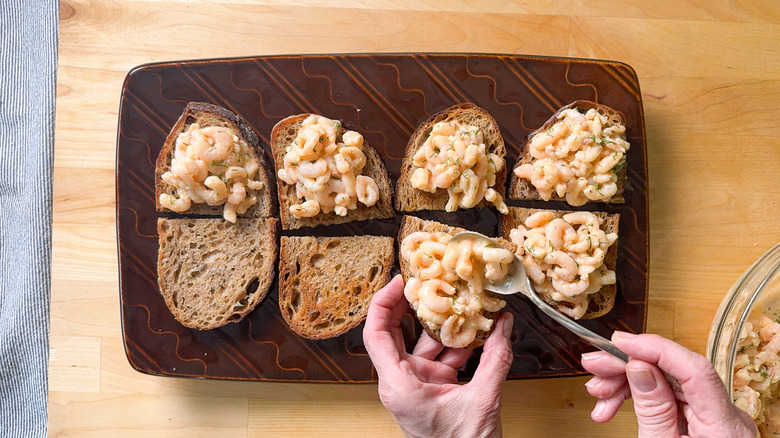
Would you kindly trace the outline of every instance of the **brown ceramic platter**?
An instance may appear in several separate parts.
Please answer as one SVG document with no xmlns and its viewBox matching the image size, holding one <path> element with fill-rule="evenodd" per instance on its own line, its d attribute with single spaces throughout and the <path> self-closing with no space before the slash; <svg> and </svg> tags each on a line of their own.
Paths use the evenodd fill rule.
<svg viewBox="0 0 780 438">
<path fill-rule="evenodd" d="M 581 324 L 607 337 L 613 330 L 645 331 L 648 284 L 648 205 L 645 132 L 639 81 L 631 67 L 618 62 L 506 55 L 460 54 L 367 54 L 363 55 L 281 56 L 165 63 L 140 66 L 127 75 L 122 90 L 119 115 L 116 174 L 118 244 L 122 329 L 126 354 L 133 369 L 155 375 L 238 380 L 332 382 L 376 382 L 376 375 L 362 342 L 362 325 L 342 336 L 325 341 L 308 341 L 289 330 L 279 311 L 276 279 L 264 301 L 241 322 L 206 332 L 189 329 L 176 322 L 158 291 L 156 269 L 158 242 L 154 196 L 154 163 L 166 136 L 189 101 L 204 101 L 221 105 L 240 115 L 256 130 L 270 155 L 268 140 L 273 125 L 288 115 L 311 112 L 342 120 L 346 128 L 360 131 L 382 156 L 393 181 L 397 179 L 406 143 L 416 126 L 435 113 L 456 103 L 470 101 L 488 110 L 499 123 L 508 149 L 507 164 L 512 168 L 526 135 L 543 124 L 558 108 L 579 98 L 597 101 L 623 112 L 627 121 L 628 151 L 626 204 L 611 206 L 591 203 L 582 208 L 621 214 L 617 277 L 618 293 L 614 309 L 605 316 Z M 580 354 L 594 349 L 535 309 L 526 298 L 518 295 L 507 298 L 507 309 L 516 315 L 512 339 L 515 358 L 508 379 L 571 376 L 585 374 L 579 363 Z M 373 234 L 396 236 L 401 214 L 393 220 L 359 222 L 347 225 L 298 230 L 282 234 L 346 235 Z M 419 213 L 424 217 L 495 235 L 497 222 L 495 210 L 483 209 L 451 213 Z M 401 322 L 410 352 L 422 328 L 408 313 Z M 509 205 L 539 208 L 573 209 L 561 202 L 508 201 Z M 460 380 L 469 380 L 478 364 L 479 348 L 459 372 Z"/>
</svg>

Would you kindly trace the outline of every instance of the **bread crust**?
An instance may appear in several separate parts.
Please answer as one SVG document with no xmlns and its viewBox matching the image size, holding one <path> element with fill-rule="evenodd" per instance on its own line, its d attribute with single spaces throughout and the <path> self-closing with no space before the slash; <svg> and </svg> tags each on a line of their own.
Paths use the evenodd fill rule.
<svg viewBox="0 0 780 438">
<path fill-rule="evenodd" d="M 328 339 L 341 335 L 356 327 L 366 319 L 370 302 L 375 292 L 388 283 L 395 256 L 392 237 L 356 236 L 342 237 L 282 236 L 280 247 L 279 276 L 279 306 L 281 314 L 291 329 L 303 337 L 314 340 Z"/>
<path fill-rule="evenodd" d="M 411 185 L 411 176 L 414 171 L 413 156 L 426 140 L 435 124 L 449 120 L 479 126 L 482 131 L 488 152 L 495 153 L 506 160 L 506 149 L 499 125 L 492 116 L 484 109 L 472 103 L 461 103 L 450 107 L 432 116 L 417 127 L 406 146 L 404 157 L 401 166 L 401 173 L 396 185 L 395 209 L 399 211 L 444 210 L 450 197 L 445 189 L 440 189 L 433 193 L 426 192 L 415 188 Z M 507 162 L 504 167 L 496 174 L 496 181 L 493 187 L 503 198 L 505 194 L 505 183 L 507 175 Z M 483 199 L 476 207 L 493 206 Z"/>
<path fill-rule="evenodd" d="M 451 235 L 468 230 L 458 227 L 454 227 L 434 221 L 421 219 L 414 216 L 405 215 L 402 219 L 397 242 L 399 249 L 404 238 L 410 234 L 417 231 L 430 232 L 441 232 Z M 489 312 L 482 309 L 482 315 L 494 321 L 489 331 L 478 330 L 477 334 L 473 342 L 469 344 L 466 348 L 474 348 L 483 345 L 496 326 L 495 322 L 499 316 L 499 312 Z M 413 276 L 408 261 L 399 256 L 398 258 L 402 275 L 405 283 Z M 414 314 L 430 337 L 441 342 L 440 329 L 432 329 L 422 320 Z M 501 238 L 495 238 L 494 240 L 509 250 L 514 251 L 516 246 L 508 240 Z"/>
<path fill-rule="evenodd" d="M 526 219 L 533 214 L 542 211 L 550 211 L 554 217 L 559 218 L 574 211 L 513 207 L 509 207 L 509 213 L 499 218 L 499 234 L 508 240 L 510 235 L 510 231 L 519 225 L 523 225 Z M 589 307 L 581 319 L 592 319 L 600 317 L 607 313 L 614 307 L 617 291 L 616 284 L 602 286 L 599 291 L 589 296 Z M 620 215 L 594 211 L 589 211 L 603 221 L 601 229 L 607 233 L 618 233 Z M 610 270 L 616 270 L 618 247 L 619 240 L 612 244 L 605 253 L 604 264 Z"/>
<path fill-rule="evenodd" d="M 601 113 L 617 119 L 625 126 L 625 118 L 622 113 L 608 106 L 585 100 L 578 100 L 560 108 L 538 129 L 528 134 L 519 155 L 520 159 L 515 163 L 510 179 L 509 198 L 520 200 L 542 200 L 541 196 L 535 186 L 527 179 L 517 177 L 513 170 L 521 165 L 532 163 L 534 160 L 529 151 L 530 141 L 537 133 L 545 131 L 556 123 L 559 115 L 567 109 L 576 108 L 584 113 L 591 109 L 595 109 Z M 624 195 L 626 175 L 626 166 L 616 171 L 617 181 L 617 192 L 610 198 L 600 201 L 589 201 L 587 202 L 625 203 Z M 565 196 L 560 197 L 554 191 L 550 199 L 565 201 Z"/>
<path fill-rule="evenodd" d="M 364 137 L 363 151 L 366 157 L 366 163 L 361 174 L 371 177 L 376 183 L 379 189 L 379 200 L 370 208 L 359 202 L 356 209 L 349 210 L 345 216 L 339 216 L 334 213 L 321 213 L 311 218 L 294 216 L 288 208 L 301 202 L 296 195 L 295 185 L 290 185 L 281 181 L 277 182 L 277 193 L 279 204 L 281 222 L 283 230 L 289 230 L 320 225 L 330 225 L 364 220 L 390 218 L 395 216 L 392 204 L 392 186 L 384 163 L 379 155 Z M 277 171 L 284 168 L 284 157 L 287 148 L 295 138 L 302 123 L 311 113 L 290 116 L 278 122 L 271 131 L 271 146 L 275 167 Z"/>
<path fill-rule="evenodd" d="M 189 102 L 168 135 L 164 144 L 157 157 L 155 169 L 155 203 L 157 212 L 171 212 L 160 204 L 159 198 L 162 193 L 174 194 L 177 190 L 162 180 L 162 175 L 170 170 L 175 148 L 176 141 L 179 134 L 187 130 L 192 123 L 199 123 L 201 127 L 212 126 L 219 126 L 229 129 L 250 145 L 255 154 L 259 164 L 257 179 L 263 183 L 263 188 L 259 190 L 247 190 L 247 195 L 256 195 L 259 201 L 238 217 L 271 217 L 277 214 L 277 206 L 272 195 L 275 190 L 275 181 L 264 150 L 257 134 L 243 119 L 234 113 L 220 106 L 203 102 Z M 224 205 L 211 206 L 205 203 L 197 204 L 193 202 L 190 208 L 183 214 L 195 215 L 222 216 Z"/>
<path fill-rule="evenodd" d="M 159 241 L 157 266 L 159 290 L 173 316 L 184 326 L 200 330 L 210 330 L 232 322 L 236 323 L 244 319 L 266 297 L 274 278 L 274 269 L 278 252 L 279 220 L 275 218 L 239 218 L 235 224 L 222 219 L 206 218 L 158 218 L 157 226 Z"/>
</svg>

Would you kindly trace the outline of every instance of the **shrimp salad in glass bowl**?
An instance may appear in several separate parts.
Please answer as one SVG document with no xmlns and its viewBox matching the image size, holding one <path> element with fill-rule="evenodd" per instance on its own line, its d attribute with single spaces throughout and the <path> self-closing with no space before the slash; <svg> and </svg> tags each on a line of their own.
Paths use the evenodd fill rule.
<svg viewBox="0 0 780 438">
<path fill-rule="evenodd" d="M 763 437 L 780 436 L 780 244 L 777 244 L 754 263 L 740 278 L 731 289 L 721 304 L 713 323 L 709 338 L 707 355 L 727 387 L 736 406 L 747 412 L 756 422 Z"/>
</svg>

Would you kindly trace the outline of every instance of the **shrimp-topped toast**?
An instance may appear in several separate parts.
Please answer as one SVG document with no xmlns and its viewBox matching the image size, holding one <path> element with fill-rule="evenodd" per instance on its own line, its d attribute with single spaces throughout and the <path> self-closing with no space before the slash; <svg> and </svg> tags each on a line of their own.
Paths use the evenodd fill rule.
<svg viewBox="0 0 780 438">
<path fill-rule="evenodd" d="M 300 114 L 288 117 L 277 123 L 272 130 L 270 141 L 278 177 L 277 186 L 282 228 L 286 230 L 372 219 L 392 218 L 395 214 L 392 205 L 392 186 L 384 163 L 374 148 L 358 132 L 345 129 L 340 121 L 313 114 Z"/>
<path fill-rule="evenodd" d="M 506 149 L 498 124 L 486 110 L 471 103 L 460 103 L 437 113 L 418 126 L 408 141 L 401 167 L 401 174 L 396 184 L 395 208 L 399 211 L 441 210 L 452 211 L 463 208 L 482 207 L 493 205 L 502 212 L 507 207 L 503 202 L 507 170 L 505 165 Z"/>
<path fill-rule="evenodd" d="M 509 191 L 509 198 L 524 200 L 562 200 L 573 206 L 581 206 L 588 202 L 623 203 L 626 175 L 626 153 L 630 146 L 625 137 L 626 128 L 624 117 L 619 111 L 604 105 L 584 100 L 578 100 L 560 108 L 538 129 L 528 134 L 512 173 Z"/>
<path fill-rule="evenodd" d="M 237 217 L 271 217 L 276 215 L 276 205 L 271 194 L 274 189 L 274 180 L 259 138 L 254 130 L 238 115 L 218 105 L 200 102 L 189 102 L 172 128 L 157 158 L 155 170 L 155 188 L 156 210 L 160 212 L 172 211 L 184 214 L 216 216 L 222 216 L 233 223 Z"/>
<path fill-rule="evenodd" d="M 474 259 L 477 245 L 462 248 L 458 246 L 455 252 L 446 251 L 446 245 L 450 237 L 465 229 L 407 215 L 403 217 L 398 235 L 400 268 L 405 282 L 405 295 L 426 332 L 445 346 L 459 348 L 471 348 L 483 345 L 493 330 L 500 310 L 505 306 L 505 301 L 500 296 L 481 289 L 482 273 L 496 272 L 501 258 L 507 270 L 515 245 L 502 238 L 492 239 L 500 243 L 499 247 L 481 247 L 480 262 Z M 492 263 L 484 263 L 485 258 Z"/>
<path fill-rule="evenodd" d="M 619 215 L 599 212 L 550 210 L 510 207 L 509 214 L 502 216 L 499 223 L 500 235 L 516 244 L 518 255 L 522 260 L 539 296 L 562 313 L 575 319 L 593 319 L 608 313 L 614 306 L 617 290 L 616 284 L 617 240 Z"/>
</svg>

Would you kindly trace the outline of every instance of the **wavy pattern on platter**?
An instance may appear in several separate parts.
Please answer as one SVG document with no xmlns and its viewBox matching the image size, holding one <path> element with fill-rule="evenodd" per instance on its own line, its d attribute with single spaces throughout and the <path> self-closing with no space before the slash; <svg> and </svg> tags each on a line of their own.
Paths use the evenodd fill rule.
<svg viewBox="0 0 780 438">
<path fill-rule="evenodd" d="M 168 310 L 156 286 L 157 217 L 174 215 L 154 211 L 154 163 L 170 128 L 188 101 L 205 101 L 219 104 L 239 114 L 256 130 L 269 153 L 268 137 L 275 123 L 287 116 L 311 111 L 342 120 L 348 128 L 359 130 L 381 155 L 393 181 L 398 178 L 407 141 L 415 127 L 434 114 L 455 103 L 471 101 L 491 112 L 501 127 L 508 151 L 507 164 L 512 169 L 527 135 L 541 125 L 560 106 L 577 99 L 591 99 L 614 107 L 625 114 L 631 146 L 627 173 L 629 184 L 624 205 L 590 205 L 586 208 L 621 214 L 618 271 L 618 297 L 613 311 L 604 317 L 581 324 L 605 336 L 617 329 L 638 332 L 644 330 L 647 294 L 647 176 L 643 113 L 638 81 L 631 67 L 613 62 L 505 55 L 455 54 L 369 54 L 365 55 L 279 56 L 153 64 L 134 69 L 127 77 L 122 91 L 117 149 L 117 216 L 122 326 L 128 360 L 136 370 L 157 375 L 269 381 L 376 382 L 376 373 L 362 343 L 362 325 L 342 336 L 322 341 L 303 339 L 288 328 L 279 312 L 276 280 L 265 299 L 243 321 L 209 331 L 190 330 L 177 322 Z M 515 360 L 508 377 L 512 379 L 578 375 L 584 373 L 579 364 L 580 354 L 593 349 L 543 315 L 522 296 L 508 297 L 507 309 L 516 315 L 512 338 Z M 290 235 L 397 235 L 401 214 L 395 218 L 284 232 Z M 428 217 L 488 233 L 496 233 L 496 212 L 481 209 L 452 215 L 433 213 Z M 409 351 L 422 329 L 411 314 L 405 314 L 401 326 Z M 562 203 L 510 201 L 511 205 L 539 208 L 569 209 Z M 477 350 L 460 371 L 460 380 L 469 380 L 479 362 Z"/>
</svg>

